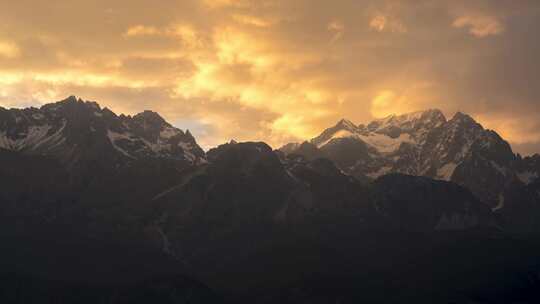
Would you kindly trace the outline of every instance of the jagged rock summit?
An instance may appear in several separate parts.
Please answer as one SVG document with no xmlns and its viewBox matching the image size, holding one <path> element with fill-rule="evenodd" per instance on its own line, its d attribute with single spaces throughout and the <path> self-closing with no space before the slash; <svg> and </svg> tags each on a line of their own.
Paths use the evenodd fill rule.
<svg viewBox="0 0 540 304">
<path fill-rule="evenodd" d="M 325 130 L 318 136 L 303 144 L 288 144 L 280 150 L 287 154 L 299 154 L 310 158 L 323 156 L 333 160 L 342 171 L 354 176 L 374 179 L 390 173 L 400 173 L 454 182 L 467 187 L 476 195 L 494 209 L 501 209 L 504 205 L 506 192 L 517 184 L 530 184 L 540 175 L 533 157 L 521 159 L 514 154 L 509 144 L 494 131 L 485 129 L 469 115 L 459 112 L 448 120 L 439 109 L 430 110 L 390 116 L 372 121 L 366 125 L 357 125 L 347 120 L 340 120 L 336 125 Z M 310 150 L 305 146 L 310 144 Z"/>
<path fill-rule="evenodd" d="M 157 113 L 150 111 L 145 111 L 134 116 L 118 115 L 106 108 L 102 108 L 95 102 L 84 101 L 72 96 L 64 100 L 55 103 L 47 104 L 39 108 L 11 109 L 0 108 L 0 148 L 32 155 L 44 155 L 51 156 L 66 164 L 72 165 L 84 160 L 107 159 L 114 161 L 127 161 L 145 158 L 164 158 L 185 161 L 191 163 L 205 162 L 204 152 L 197 144 L 194 138 L 189 131 L 185 132 L 169 124 Z"/>
</svg>

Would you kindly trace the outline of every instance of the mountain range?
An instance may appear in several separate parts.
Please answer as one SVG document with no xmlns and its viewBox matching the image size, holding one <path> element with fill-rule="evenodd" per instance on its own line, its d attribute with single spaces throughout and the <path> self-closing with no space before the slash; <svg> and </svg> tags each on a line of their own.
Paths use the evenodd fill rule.
<svg viewBox="0 0 540 304">
<path fill-rule="evenodd" d="M 540 208 L 540 156 L 522 157 L 513 153 L 509 144 L 493 131 L 484 129 L 469 116 L 459 113 L 448 121 L 438 109 L 391 117 L 360 126 L 344 119 L 311 140 L 274 150 L 264 142 L 227 143 L 204 152 L 190 132 L 175 128 L 156 113 L 148 111 L 132 116 L 118 115 L 94 103 L 71 97 L 59 102 L 28 109 L 0 109 L 0 208 L 1 266 L 4 284 L 0 297 L 20 304 L 37 298 L 42 303 L 64 301 L 73 302 L 74 294 L 83 294 L 87 302 L 132 303 L 159 298 L 163 303 L 265 303 L 448 302 L 461 302 L 538 301 L 540 244 L 538 240 Z"/>
<path fill-rule="evenodd" d="M 72 166 L 87 160 L 99 160 L 104 157 L 123 163 L 142 158 L 164 158 L 192 163 L 196 163 L 204 159 L 204 152 L 196 143 L 189 131 L 184 132 L 172 126 L 156 113 L 151 111 L 145 111 L 132 117 L 123 115 L 118 116 L 107 108 L 101 108 L 96 102 L 85 102 L 72 96 L 64 101 L 43 106 L 41 108 L 13 109 L 7 110 L 0 107 L 0 148 L 30 155 L 50 155 L 67 165 Z"/>
<path fill-rule="evenodd" d="M 347 120 L 341 120 L 334 126 L 325 130 L 318 136 L 303 143 L 291 143 L 279 149 L 287 155 L 300 155 L 308 159 L 324 157 L 332 160 L 343 172 L 363 180 L 373 180 L 390 173 L 398 173 L 417 176 L 423 176 L 438 180 L 450 181 L 465 187 L 498 214 L 515 214 L 517 209 L 523 209 L 523 204 L 537 205 L 540 198 L 538 184 L 540 155 L 529 156 L 524 158 L 513 152 L 511 146 L 494 131 L 485 129 L 471 117 L 458 111 L 449 121 L 440 110 L 430 110 L 399 115 L 393 115 L 372 122 L 366 125 L 357 125 Z M 534 219 L 519 219 L 521 223 L 534 221 Z M 529 193 L 529 195 L 517 195 L 517 193 Z M 533 211 L 527 207 L 526 213 Z M 518 229 L 529 229 L 524 226 Z"/>
</svg>

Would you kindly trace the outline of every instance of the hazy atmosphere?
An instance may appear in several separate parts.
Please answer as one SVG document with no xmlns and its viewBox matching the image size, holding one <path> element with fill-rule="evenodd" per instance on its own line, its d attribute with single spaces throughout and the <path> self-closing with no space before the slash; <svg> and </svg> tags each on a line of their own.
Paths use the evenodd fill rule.
<svg viewBox="0 0 540 304">
<path fill-rule="evenodd" d="M 0 303 L 145 304 L 149 303 L 238 304 L 474 303 L 479 304 L 540 303 L 540 0 L 47 0 L 0 0 Z"/>
<path fill-rule="evenodd" d="M 232 139 L 266 141 L 275 148 L 285 143 L 310 138 L 343 117 L 360 124 L 391 114 L 439 107 L 448 117 L 459 111 L 470 114 L 487 128 L 494 129 L 510 142 L 516 151 L 526 154 L 540 151 L 540 61 L 536 59 L 540 51 L 540 2 L 536 0 L 367 1 L 345 1 L 209 0 L 157 1 L 148 6 L 149 1 L 79 1 L 55 0 L 47 1 L 0 1 L 0 107 L 36 106 L 72 95 L 96 101 L 119 113 L 133 114 L 146 109 L 157 111 L 177 127 L 191 130 L 204 149 Z"/>
</svg>

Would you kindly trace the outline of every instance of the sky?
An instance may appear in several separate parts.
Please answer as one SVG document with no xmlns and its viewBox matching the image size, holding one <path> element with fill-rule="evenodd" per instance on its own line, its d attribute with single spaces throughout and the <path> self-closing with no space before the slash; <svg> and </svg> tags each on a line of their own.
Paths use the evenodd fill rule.
<svg viewBox="0 0 540 304">
<path fill-rule="evenodd" d="M 133 114 L 149 109 L 158 112 L 175 126 L 192 131 L 205 149 L 233 139 L 238 141 L 259 140 L 276 147 L 288 142 L 299 141 L 313 137 L 342 118 L 363 123 L 392 114 L 437 108 L 450 117 L 457 111 L 468 113 L 485 127 L 495 130 L 511 143 L 515 151 L 527 155 L 540 150 L 540 0 L 286 0 L 167 0 L 153 1 L 131 0 L 20 0 L 14 1 L 0 0 L 0 107 L 36 106 L 75 95 L 86 100 L 94 100 L 118 113 Z"/>
</svg>

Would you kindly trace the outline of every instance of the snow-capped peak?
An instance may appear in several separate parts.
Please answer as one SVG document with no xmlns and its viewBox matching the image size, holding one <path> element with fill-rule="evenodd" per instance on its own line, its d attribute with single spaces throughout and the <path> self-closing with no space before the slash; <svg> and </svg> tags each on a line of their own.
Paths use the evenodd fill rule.
<svg viewBox="0 0 540 304">
<path fill-rule="evenodd" d="M 345 119 L 341 119 L 336 125 L 336 127 L 343 129 L 352 131 L 356 131 L 358 128 L 354 123 L 349 120 Z"/>
<path fill-rule="evenodd" d="M 425 111 L 413 112 L 400 115 L 391 115 L 381 119 L 377 119 L 365 126 L 342 120 L 332 127 L 327 129 L 319 136 L 310 141 L 321 153 L 332 159 L 345 173 L 376 178 L 382 175 L 393 172 L 423 176 L 466 184 L 471 182 L 471 188 L 479 197 L 495 206 L 499 195 L 505 185 L 519 179 L 525 184 L 534 182 L 540 175 L 540 165 L 534 167 L 532 159 L 523 160 L 523 168 L 513 169 L 516 158 L 509 144 L 496 133 L 485 129 L 469 115 L 458 112 L 449 121 L 440 110 L 432 109 Z M 483 179 L 484 176 L 496 176 L 491 180 L 498 182 L 499 192 L 486 184 L 490 179 Z M 302 149 L 291 144 L 292 153 L 302 154 Z"/>
<path fill-rule="evenodd" d="M 452 119 L 449 121 L 455 124 L 467 123 L 474 124 L 478 124 L 472 117 L 467 114 L 463 113 L 458 111 L 459 112 L 456 112 Z"/>
<path fill-rule="evenodd" d="M 79 156 L 92 157 L 92 153 L 96 152 L 95 158 L 104 155 L 111 158 L 125 157 L 129 160 L 141 158 L 166 158 L 178 160 L 185 160 L 194 163 L 205 157 L 204 151 L 199 147 L 191 134 L 183 131 L 169 124 L 157 113 L 150 111 L 145 111 L 132 117 L 123 115 L 118 116 L 107 108 L 101 108 L 98 103 L 85 101 L 72 96 L 62 101 L 44 105 L 40 108 L 0 110 L 0 148 L 34 154 L 50 155 L 58 158 L 62 161 L 70 163 L 81 160 Z"/>
<path fill-rule="evenodd" d="M 440 110 L 432 109 L 431 110 L 408 113 L 400 115 L 391 115 L 382 119 L 378 119 L 373 121 L 366 126 L 361 125 L 357 126 L 349 120 L 342 119 L 333 127 L 326 130 L 318 137 L 313 139 L 311 142 L 320 148 L 335 139 L 342 138 L 353 138 L 363 142 L 370 146 L 375 150 L 382 153 L 390 153 L 399 149 L 402 143 L 416 143 L 425 141 L 428 131 L 446 124 L 446 118 Z"/>
<path fill-rule="evenodd" d="M 399 128 L 406 132 L 411 131 L 416 128 L 423 126 L 434 128 L 439 126 L 446 122 L 446 119 L 444 115 L 440 110 L 434 109 L 430 109 L 431 110 L 413 112 L 400 115 L 391 115 L 382 119 L 375 120 L 368 125 L 368 130 L 373 131 L 381 131 L 390 128 Z"/>
</svg>

